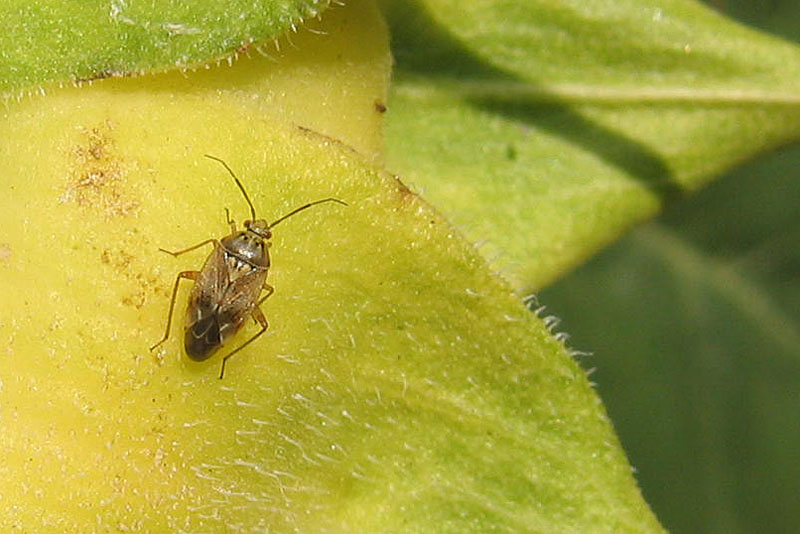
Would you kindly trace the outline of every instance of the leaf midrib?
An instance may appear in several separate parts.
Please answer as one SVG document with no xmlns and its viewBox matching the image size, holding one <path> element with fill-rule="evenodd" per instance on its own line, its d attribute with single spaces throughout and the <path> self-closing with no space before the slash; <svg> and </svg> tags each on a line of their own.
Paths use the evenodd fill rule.
<svg viewBox="0 0 800 534">
<path fill-rule="evenodd" d="M 800 93 L 793 92 L 726 89 L 704 89 L 681 87 L 612 87 L 593 84 L 560 84 L 539 86 L 524 82 L 506 81 L 459 81 L 439 80 L 433 82 L 429 79 L 404 76 L 395 81 L 393 91 L 403 96 L 423 100 L 481 99 L 492 98 L 547 102 L 567 102 L 623 104 L 653 104 L 690 103 L 710 105 L 751 105 L 759 107 L 770 106 L 800 106 Z"/>
</svg>

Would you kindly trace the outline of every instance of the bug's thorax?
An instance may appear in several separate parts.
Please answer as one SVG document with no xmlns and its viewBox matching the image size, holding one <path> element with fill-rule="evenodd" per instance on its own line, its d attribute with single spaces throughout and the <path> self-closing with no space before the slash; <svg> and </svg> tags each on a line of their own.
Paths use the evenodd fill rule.
<svg viewBox="0 0 800 534">
<path fill-rule="evenodd" d="M 271 245 L 270 240 L 272 235 L 266 220 L 260 219 L 253 221 L 249 220 L 244 222 L 245 229 L 234 233 L 221 239 L 221 245 L 233 269 L 248 271 L 252 269 L 265 269 L 270 266 L 269 249 Z"/>
</svg>

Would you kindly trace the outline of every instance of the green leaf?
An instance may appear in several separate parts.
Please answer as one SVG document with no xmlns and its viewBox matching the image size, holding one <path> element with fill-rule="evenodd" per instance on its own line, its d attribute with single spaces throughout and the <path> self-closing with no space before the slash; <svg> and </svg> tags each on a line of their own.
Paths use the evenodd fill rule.
<svg viewBox="0 0 800 534">
<path fill-rule="evenodd" d="M 319 14 L 328 4 L 327 0 L 230 0 L 224 2 L 171 0 L 155 2 L 128 0 L 63 2 L 51 0 L 5 0 L 0 7 L 4 30 L 0 35 L 0 94 L 7 97 L 34 90 L 54 82 L 65 83 L 199 66 L 235 52 L 245 52 L 252 43 L 275 39 Z"/>
<path fill-rule="evenodd" d="M 800 386 L 800 244 L 800 179 L 800 147 L 795 147 L 735 172 L 612 247 L 540 295 L 551 311 L 563 317 L 562 328 L 571 333 L 571 345 L 594 351 L 583 363 L 596 368 L 595 378 L 650 503 L 666 527 L 676 532 L 721 533 L 740 532 L 792 532 L 800 522 L 800 509 L 795 505 L 800 489 L 800 423 L 797 414 Z"/>
<path fill-rule="evenodd" d="M 483 255 L 522 293 L 540 288 L 638 222 L 657 212 L 667 200 L 701 185 L 732 165 L 797 137 L 800 130 L 800 49 L 738 25 L 693 2 L 674 0 L 657 4 L 638 0 L 467 3 L 444 0 L 396 1 L 384 1 L 397 63 L 387 127 L 387 163 L 445 213 L 467 236 L 481 244 Z"/>
</svg>

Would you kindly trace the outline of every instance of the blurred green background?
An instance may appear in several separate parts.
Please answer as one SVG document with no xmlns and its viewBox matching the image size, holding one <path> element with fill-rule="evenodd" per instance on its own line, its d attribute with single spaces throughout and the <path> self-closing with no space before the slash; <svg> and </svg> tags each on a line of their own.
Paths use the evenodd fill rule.
<svg viewBox="0 0 800 534">
<path fill-rule="evenodd" d="M 558 330 L 570 333 L 569 346 L 593 353 L 580 359 L 585 368 L 594 370 L 593 378 L 616 427 L 647 499 L 664 526 L 673 532 L 711 533 L 800 532 L 800 143 L 741 167 L 692 197 L 671 206 L 661 217 L 640 228 L 538 296 L 548 313 L 563 319 Z M 716 0 L 707 3 L 734 19 L 800 44 L 800 3 L 795 0 L 766 1 Z"/>
</svg>

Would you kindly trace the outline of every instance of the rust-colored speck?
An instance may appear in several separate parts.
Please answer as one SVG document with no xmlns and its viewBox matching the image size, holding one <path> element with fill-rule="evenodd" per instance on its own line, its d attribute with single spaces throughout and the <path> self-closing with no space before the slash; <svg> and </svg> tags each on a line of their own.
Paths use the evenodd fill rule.
<svg viewBox="0 0 800 534">
<path fill-rule="evenodd" d="M 130 306 L 139 309 L 144 306 L 147 300 L 147 293 L 151 292 L 157 293 L 151 288 L 162 287 L 158 280 L 155 276 L 144 274 L 137 264 L 135 256 L 123 249 L 105 249 L 100 254 L 100 259 L 103 264 L 109 266 L 120 277 L 133 282 L 133 290 L 122 296 L 121 303 L 126 306 Z"/>
<path fill-rule="evenodd" d="M 124 188 L 127 172 L 120 157 L 115 152 L 112 136 L 113 127 L 109 122 L 103 125 L 82 131 L 84 138 L 83 142 L 72 147 L 69 155 L 71 162 L 66 188 L 60 199 L 63 203 L 72 202 L 83 208 L 103 211 L 109 217 L 126 216 L 135 214 L 139 206 L 139 202 L 130 196 Z"/>
<path fill-rule="evenodd" d="M 237 59 L 239 55 L 246 55 L 249 57 L 250 50 L 253 46 L 253 42 L 250 40 L 245 40 L 233 53 L 233 57 Z"/>
<path fill-rule="evenodd" d="M 137 309 L 141 309 L 146 302 L 146 295 L 144 291 L 137 291 L 139 292 L 132 293 L 123 297 L 121 301 L 124 306 L 133 307 Z"/>
<path fill-rule="evenodd" d="M 379 100 L 375 100 L 374 105 L 374 109 L 379 113 L 384 113 L 387 111 L 387 107 L 384 103 Z"/>
<path fill-rule="evenodd" d="M 396 189 L 397 196 L 402 208 L 413 202 L 418 196 L 410 190 L 399 178 L 395 176 L 394 178 Z"/>
<path fill-rule="evenodd" d="M 105 264 L 109 265 L 119 272 L 126 270 L 130 265 L 135 256 L 123 250 L 113 251 L 106 249 L 101 253 L 101 261 Z"/>
</svg>

